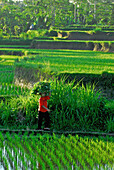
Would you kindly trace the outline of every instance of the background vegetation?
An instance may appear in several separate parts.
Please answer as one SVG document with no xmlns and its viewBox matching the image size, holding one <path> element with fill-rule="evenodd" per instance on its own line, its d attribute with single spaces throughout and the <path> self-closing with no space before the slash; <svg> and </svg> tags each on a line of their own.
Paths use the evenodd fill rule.
<svg viewBox="0 0 114 170">
<path fill-rule="evenodd" d="M 9 36 L 14 35 L 18 36 L 21 32 L 23 34 L 29 30 L 31 25 L 33 24 L 34 25 L 34 29 L 51 28 L 52 30 L 52 26 L 57 27 L 61 27 L 70 25 L 74 24 L 83 25 L 96 25 L 94 24 L 106 26 L 113 25 L 113 4 L 111 0 L 99 1 L 101 0 L 92 1 L 94 0 L 81 0 L 77 1 L 73 0 L 74 1 L 62 0 L 54 0 L 56 1 L 50 0 L 46 1 L 44 0 L 40 0 L 36 1 L 36 0 L 31 1 L 31 0 L 16 1 L 10 0 L 11 1 L 5 0 L 1 0 L 0 3 L 0 36 L 2 36 L 2 34 L 7 35 Z"/>
</svg>

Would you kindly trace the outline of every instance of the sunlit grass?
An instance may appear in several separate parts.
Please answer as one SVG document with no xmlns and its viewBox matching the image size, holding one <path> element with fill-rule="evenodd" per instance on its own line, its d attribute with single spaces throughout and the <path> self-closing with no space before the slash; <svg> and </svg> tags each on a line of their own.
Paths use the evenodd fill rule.
<svg viewBox="0 0 114 170">
<path fill-rule="evenodd" d="M 114 73 L 114 54 L 112 53 L 95 52 L 87 51 L 81 52 L 83 51 L 65 50 L 52 50 L 46 51 L 48 50 L 42 50 L 44 51 L 39 50 L 40 54 L 38 55 L 34 55 L 35 59 L 36 60 L 29 60 L 26 62 L 33 65 L 36 64 L 40 64 L 46 67 L 47 65 L 53 71 L 61 72 L 80 73 L 87 73 L 100 74 L 105 71 L 110 73 Z"/>
<path fill-rule="evenodd" d="M 14 65 L 16 59 L 18 59 L 18 60 L 22 58 L 21 56 L 9 55 L 1 55 L 0 58 L 0 68 L 2 64 L 3 65 L 6 67 L 8 65 Z"/>
<path fill-rule="evenodd" d="M 9 55 L 1 55 L 0 57 L 1 59 L 12 60 L 12 59 L 21 58 L 21 56 Z"/>
<path fill-rule="evenodd" d="M 26 65 L 36 68 L 40 65 L 41 65 L 45 68 L 49 67 L 48 68 L 48 69 L 56 72 L 79 73 L 85 73 L 98 74 L 102 74 L 102 72 L 105 72 L 114 73 L 114 55 L 113 53 L 103 52 L 98 52 L 83 50 L 85 51 L 78 50 L 50 49 L 10 49 L 6 48 L 1 50 L 21 51 L 25 53 L 25 56 L 5 55 L 1 55 L 0 58 L 0 64 L 5 65 L 14 65 L 16 59 L 17 59 L 21 60 L 20 65 L 23 64 L 23 66 L 27 66 Z M 28 56 L 27 61 L 22 59 L 26 56 L 27 58 Z M 34 60 L 30 58 L 34 57 Z"/>
</svg>

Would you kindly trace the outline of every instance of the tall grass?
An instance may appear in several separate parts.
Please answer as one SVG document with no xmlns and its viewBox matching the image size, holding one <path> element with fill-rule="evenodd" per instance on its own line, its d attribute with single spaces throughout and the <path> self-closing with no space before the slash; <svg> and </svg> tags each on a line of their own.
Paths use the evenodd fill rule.
<svg viewBox="0 0 114 170">
<path fill-rule="evenodd" d="M 51 91 L 52 89 L 50 101 L 48 101 L 49 107 L 51 111 L 50 114 L 50 118 L 51 122 L 50 124 L 50 128 L 58 130 L 71 130 L 100 131 L 107 131 L 107 129 L 111 132 L 113 127 L 108 128 L 107 126 L 109 126 L 109 122 L 107 122 L 112 120 L 112 114 L 109 108 L 108 110 L 105 106 L 105 100 L 100 93 L 95 91 L 95 86 L 88 85 L 84 86 L 83 83 L 80 87 L 78 82 L 75 86 L 74 81 L 66 84 L 65 80 L 67 80 L 64 78 L 59 81 L 55 79 L 51 84 Z M 22 97 L 11 99 L 10 102 L 6 103 L 1 102 L 0 107 L 0 120 L 2 125 L 10 125 L 13 121 L 13 125 L 17 126 L 17 125 L 21 124 L 21 125 L 33 127 L 37 128 L 38 106 L 38 101 L 40 96 L 34 96 L 28 95 Z"/>
<path fill-rule="evenodd" d="M 27 96 L 22 96 L 20 95 L 19 97 L 15 97 L 7 101 L 7 99 L 4 103 L 1 99 L 0 104 L 0 125 L 5 127 L 14 128 L 19 128 L 19 126 L 23 128 L 27 127 L 25 126 L 31 126 L 32 124 L 32 129 L 34 125 L 36 120 L 36 117 L 38 117 L 38 110 L 37 112 L 38 104 L 38 98 L 37 96 L 33 96 L 35 97 L 29 95 Z M 37 127 L 38 126 L 34 127 L 37 128 Z"/>
<path fill-rule="evenodd" d="M 52 110 L 51 115 L 51 119 L 53 128 L 60 130 L 70 130 L 68 129 L 75 130 L 93 130 L 98 129 L 96 130 L 101 130 L 105 129 L 105 123 L 103 123 L 107 120 L 108 116 L 108 112 L 105 108 L 105 100 L 100 93 L 101 92 L 95 92 L 95 87 L 94 85 L 92 86 L 88 84 L 85 88 L 82 82 L 82 86 L 79 86 L 79 84 L 74 85 L 74 81 L 68 84 L 65 83 L 65 79 L 62 79 L 62 80 L 58 82 L 54 81 L 52 87 L 52 94 L 51 98 L 49 102 L 50 109 Z"/>
</svg>

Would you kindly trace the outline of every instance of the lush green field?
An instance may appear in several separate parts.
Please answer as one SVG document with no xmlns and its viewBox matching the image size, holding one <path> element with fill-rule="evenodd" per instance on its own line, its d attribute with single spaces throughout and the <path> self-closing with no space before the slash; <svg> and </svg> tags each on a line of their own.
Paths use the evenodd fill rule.
<svg viewBox="0 0 114 170">
<path fill-rule="evenodd" d="M 21 57 L 22 56 L 12 55 L 0 55 L 0 83 L 12 83 L 14 80 L 14 72 L 15 68 L 14 65 L 15 61 L 19 60 Z"/>
<path fill-rule="evenodd" d="M 14 79 L 14 67 L 11 65 L 6 65 L 6 64 L 4 60 L 2 64 L 0 61 L 0 84 L 3 83 L 12 83 Z M 10 64 L 8 62 L 7 60 L 7 64 Z"/>
<path fill-rule="evenodd" d="M 113 53 L 100 52 L 86 51 L 64 50 L 51 50 L 29 49 L 12 49 L 9 48 L 5 49 L 0 49 L 3 53 L 9 53 L 9 55 L 0 55 L 0 72 L 1 70 L 0 79 L 0 91 L 1 95 L 9 95 L 10 91 L 13 95 L 18 94 L 19 88 L 15 87 L 13 92 L 10 84 L 13 83 L 15 70 L 16 67 L 21 66 L 20 68 L 27 68 L 29 70 L 28 75 L 31 74 L 31 68 L 39 69 L 48 73 L 52 71 L 58 73 L 77 73 L 94 74 L 99 75 L 103 73 L 103 72 L 114 73 L 114 64 Z M 110 110 L 110 104 L 109 101 L 107 106 L 106 104 L 106 100 L 102 98 L 102 94 L 95 91 L 95 87 L 90 85 L 79 87 L 77 83 L 74 91 L 74 83 L 65 84 L 64 80 L 60 82 L 55 80 L 51 83 L 52 94 L 51 98 L 49 102 L 49 107 L 51 111 L 51 128 L 67 130 L 70 129 L 77 130 L 92 130 L 112 132 L 113 130 L 113 125 L 112 110 Z M 36 119 L 38 112 L 37 113 L 38 103 L 38 98 L 28 95 L 26 96 L 13 99 L 8 103 L 0 102 L 0 120 L 2 126 L 10 126 L 13 121 L 13 126 L 23 125 L 26 127 L 28 123 L 31 128 L 34 124 L 36 129 L 37 127 Z M 17 115 L 18 115 L 21 113 L 23 118 L 26 118 L 21 121 L 19 120 Z M 6 82 L 8 84 L 2 84 Z M 11 118 L 13 114 L 13 120 Z M 17 89 L 17 92 L 14 91 Z"/>
<path fill-rule="evenodd" d="M 51 70 L 57 72 L 77 73 L 85 73 L 100 74 L 105 71 L 110 73 L 114 73 L 114 54 L 112 53 L 95 52 L 91 51 L 83 51 L 65 50 L 39 50 L 37 51 L 41 54 L 34 56 L 35 58 L 34 60 L 28 59 L 26 63 L 28 64 L 35 65 L 37 64 L 40 65 L 47 67 Z M 35 52 L 34 49 L 33 52 Z"/>
<path fill-rule="evenodd" d="M 111 109 L 110 110 L 109 105 L 106 108 L 106 99 L 102 97 L 102 94 L 98 91 L 96 91 L 94 86 L 90 85 L 86 85 L 86 88 L 82 83 L 82 86 L 79 86 L 79 84 L 74 85 L 74 81 L 66 84 L 65 79 L 60 81 L 56 81 L 56 79 L 52 81 L 51 82 L 51 97 L 49 101 L 48 102 L 49 106 L 48 106 L 51 111 L 50 114 L 50 129 L 63 130 L 71 130 L 76 131 L 74 130 L 91 131 L 98 131 L 113 132 L 114 127 L 113 126 L 113 113 Z M 1 101 L 0 104 L 0 118 L 1 126 L 3 127 L 10 128 L 8 127 L 12 126 L 15 128 L 26 128 L 28 125 L 30 129 L 35 128 L 33 129 L 37 129 L 38 125 L 38 108 L 39 104 L 38 101 L 40 96 L 38 95 L 33 95 L 29 93 L 25 95 L 17 97 L 12 98 L 9 102 L 5 102 Z M 10 92 L 12 91 L 11 86 L 6 86 L 8 90 L 7 89 L 8 93 L 10 87 Z M 44 128 L 44 123 L 43 123 L 41 128 Z M 19 89 L 17 92 L 18 93 Z"/>
<path fill-rule="evenodd" d="M 26 58 L 24 56 L 24 61 L 22 56 L 12 56 L 2 55 L 0 56 L 1 60 L 0 63 L 2 64 L 9 63 L 13 63 L 17 58 L 21 61 L 17 64 L 23 65 L 25 68 L 26 64 L 28 66 L 37 68 L 40 64 L 40 66 L 46 68 L 55 72 L 59 72 L 76 73 L 83 73 L 102 74 L 102 72 L 105 72 L 114 73 L 114 55 L 113 53 L 97 52 L 89 51 L 85 51 L 65 50 L 52 50 L 28 49 L 1 49 L 8 51 L 8 50 L 13 51 L 22 52 L 25 54 Z M 22 61 L 21 59 L 22 57 Z"/>
<path fill-rule="evenodd" d="M 63 136 L 65 135 L 59 136 L 59 137 L 54 134 L 51 136 L 47 134 L 43 135 L 43 136 L 38 134 L 36 137 L 32 133 L 28 138 L 27 134 L 21 137 L 15 134 L 11 135 L 7 133 L 5 137 L 5 139 L 1 132 L 0 135 L 0 167 L 5 169 L 9 169 L 10 167 L 13 169 L 30 169 L 30 170 L 34 169 L 34 170 L 38 169 L 42 170 L 51 169 L 51 170 L 58 169 L 62 170 L 67 169 L 87 170 L 94 169 L 102 169 L 113 170 L 114 162 L 114 152 L 113 154 L 114 143 L 111 141 L 106 141 L 102 139 L 94 138 L 96 139 L 90 139 L 86 137 L 83 138 L 78 136 L 79 135 L 73 136 L 69 135 L 68 137 Z"/>
</svg>

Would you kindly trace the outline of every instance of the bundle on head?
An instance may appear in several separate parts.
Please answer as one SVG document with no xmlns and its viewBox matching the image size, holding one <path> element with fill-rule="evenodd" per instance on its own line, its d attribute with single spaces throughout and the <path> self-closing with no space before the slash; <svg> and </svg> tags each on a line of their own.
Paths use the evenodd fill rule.
<svg viewBox="0 0 114 170">
<path fill-rule="evenodd" d="M 48 82 L 39 82 L 35 84 L 34 85 L 34 86 L 31 92 L 31 94 L 35 94 L 36 96 L 36 94 L 45 93 L 47 95 L 49 95 L 50 89 L 50 83 Z"/>
</svg>

